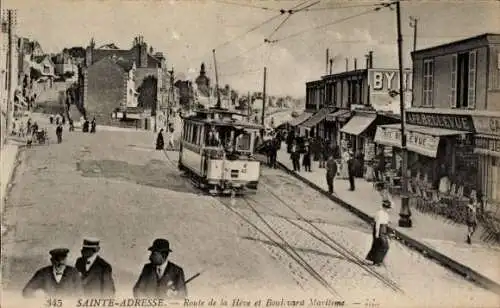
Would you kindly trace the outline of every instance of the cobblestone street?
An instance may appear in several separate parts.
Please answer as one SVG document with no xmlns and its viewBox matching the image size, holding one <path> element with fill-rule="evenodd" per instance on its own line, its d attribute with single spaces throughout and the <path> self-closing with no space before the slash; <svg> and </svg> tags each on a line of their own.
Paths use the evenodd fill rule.
<svg viewBox="0 0 500 308">
<path fill-rule="evenodd" d="M 242 290 L 249 296 L 260 294 L 316 294 L 327 296 L 317 278 L 310 274 L 315 271 L 341 298 L 352 302 L 373 299 L 424 300 L 427 304 L 447 299 L 456 304 L 456 298 L 470 306 L 475 302 L 493 302 L 497 296 L 480 289 L 393 241 L 385 266 L 376 270 L 378 274 L 397 285 L 405 293 L 399 295 L 354 260 L 363 260 L 371 241 L 370 228 L 357 218 L 292 177 L 280 171 L 263 168 L 263 176 L 258 194 L 244 199 L 236 198 L 233 209 L 248 219 L 247 223 L 221 204 L 230 201 L 200 195 L 176 169 L 176 153 L 168 152 L 168 160 L 163 152 L 153 150 L 154 134 L 143 132 L 102 131 L 97 134 L 66 133 L 63 143 L 26 149 L 21 154 L 24 162 L 18 167 L 5 211 L 6 235 L 3 240 L 3 277 L 6 292 L 18 291 L 37 268 L 48 263 L 48 250 L 59 245 L 71 248 L 71 261 L 77 257 L 82 237 L 90 235 L 102 238 L 102 254 L 113 266 L 119 292 L 127 297 L 148 254 L 147 250 L 153 238 L 163 236 L 171 241 L 173 248 L 172 260 L 185 268 L 187 278 L 199 272 L 203 273 L 189 285 L 190 296 L 195 297 L 210 294 L 233 294 Z M 294 249 L 295 260 L 284 250 L 281 239 Z M 347 249 L 334 249 L 326 235 Z M 262 219 L 249 209 L 251 203 Z M 443 292 L 456 295 L 443 298 Z M 265 233 L 258 232 L 249 221 Z M 283 201 L 298 212 L 284 206 Z"/>
</svg>

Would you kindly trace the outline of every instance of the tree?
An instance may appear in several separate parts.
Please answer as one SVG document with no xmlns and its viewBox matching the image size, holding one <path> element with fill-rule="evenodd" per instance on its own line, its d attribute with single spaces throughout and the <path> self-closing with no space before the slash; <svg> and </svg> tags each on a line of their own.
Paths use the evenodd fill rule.
<svg viewBox="0 0 500 308">
<path fill-rule="evenodd" d="M 157 95 L 157 77 L 150 75 L 145 77 L 138 89 L 139 94 L 138 101 L 138 106 L 147 109 L 151 109 L 152 115 L 156 115 Z"/>
</svg>

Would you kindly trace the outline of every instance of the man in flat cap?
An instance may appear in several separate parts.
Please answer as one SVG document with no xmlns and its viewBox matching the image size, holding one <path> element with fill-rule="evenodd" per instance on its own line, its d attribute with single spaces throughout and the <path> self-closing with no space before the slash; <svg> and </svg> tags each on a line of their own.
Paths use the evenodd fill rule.
<svg viewBox="0 0 500 308">
<path fill-rule="evenodd" d="M 168 240 L 164 239 L 156 239 L 153 244 L 149 249 L 151 252 L 149 259 L 150 263 L 144 265 L 140 276 L 133 289 L 134 297 L 148 297 L 171 298 L 185 298 L 187 295 L 184 273 L 183 269 L 168 260 L 169 253 L 171 252 Z"/>
<path fill-rule="evenodd" d="M 100 249 L 99 240 L 88 238 L 89 239 L 84 239 L 81 251 L 82 257 L 78 258 L 75 265 L 76 269 L 80 272 L 81 276 L 84 294 L 85 296 L 100 297 L 113 297 L 115 293 L 115 288 L 112 276 L 112 267 L 102 258 L 98 254 Z"/>
<path fill-rule="evenodd" d="M 73 267 L 66 265 L 66 261 L 69 250 L 65 248 L 58 248 L 50 251 L 51 259 L 51 265 L 44 267 L 37 271 L 24 288 L 22 292 L 23 297 L 32 297 L 36 291 L 42 290 L 47 296 L 62 297 L 71 297 L 80 296 L 82 292 L 81 279 L 77 270 Z"/>
</svg>

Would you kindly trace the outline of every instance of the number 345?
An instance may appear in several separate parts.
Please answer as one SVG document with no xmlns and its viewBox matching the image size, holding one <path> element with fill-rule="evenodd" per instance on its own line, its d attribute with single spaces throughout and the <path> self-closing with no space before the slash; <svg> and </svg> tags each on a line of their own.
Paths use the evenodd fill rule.
<svg viewBox="0 0 500 308">
<path fill-rule="evenodd" d="M 46 306 L 49 307 L 62 307 L 63 303 L 61 299 L 48 299 L 46 302 Z"/>
</svg>

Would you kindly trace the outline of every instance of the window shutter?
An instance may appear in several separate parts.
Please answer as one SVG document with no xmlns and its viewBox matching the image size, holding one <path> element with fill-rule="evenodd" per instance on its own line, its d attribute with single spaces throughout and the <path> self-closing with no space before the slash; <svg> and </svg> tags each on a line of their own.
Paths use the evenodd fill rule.
<svg viewBox="0 0 500 308">
<path fill-rule="evenodd" d="M 457 102 L 457 55 L 452 55 L 451 76 L 451 93 L 449 97 L 450 97 L 450 108 L 456 108 Z"/>
<path fill-rule="evenodd" d="M 476 67 L 477 55 L 476 51 L 473 51 L 469 52 L 469 63 L 468 84 L 468 108 L 475 108 L 476 92 Z"/>
</svg>

